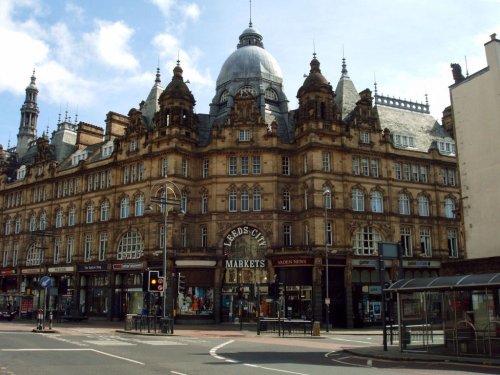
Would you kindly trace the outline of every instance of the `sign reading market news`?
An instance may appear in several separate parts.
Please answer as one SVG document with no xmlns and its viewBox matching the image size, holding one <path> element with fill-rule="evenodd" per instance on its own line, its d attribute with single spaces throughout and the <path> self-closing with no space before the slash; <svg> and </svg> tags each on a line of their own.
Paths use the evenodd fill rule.
<svg viewBox="0 0 500 375">
<path fill-rule="evenodd" d="M 267 247 L 267 242 L 263 234 L 256 228 L 250 226 L 242 225 L 231 230 L 226 236 L 224 240 L 224 246 L 227 257 L 225 266 L 228 268 L 264 268 L 266 264 L 265 257 L 265 251 Z"/>
</svg>

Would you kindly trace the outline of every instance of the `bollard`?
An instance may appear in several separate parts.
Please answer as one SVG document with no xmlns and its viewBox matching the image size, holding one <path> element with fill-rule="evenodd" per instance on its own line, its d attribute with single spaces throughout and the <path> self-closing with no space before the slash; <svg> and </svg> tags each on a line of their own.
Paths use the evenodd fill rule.
<svg viewBox="0 0 500 375">
<path fill-rule="evenodd" d="M 41 309 L 40 308 L 37 312 L 37 330 L 43 330 L 43 324 L 42 326 L 43 318 L 43 310 Z"/>
<path fill-rule="evenodd" d="M 50 330 L 52 329 L 53 315 L 52 309 L 49 314 L 49 328 Z"/>
<path fill-rule="evenodd" d="M 320 322 L 318 321 L 314 321 L 313 324 L 312 336 L 320 336 Z"/>
</svg>

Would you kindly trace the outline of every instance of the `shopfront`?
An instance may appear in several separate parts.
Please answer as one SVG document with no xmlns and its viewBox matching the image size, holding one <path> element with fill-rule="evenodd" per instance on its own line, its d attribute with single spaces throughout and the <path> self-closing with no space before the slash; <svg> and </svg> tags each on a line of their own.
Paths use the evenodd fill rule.
<svg viewBox="0 0 500 375">
<path fill-rule="evenodd" d="M 209 260 L 178 260 L 176 263 L 177 272 L 176 277 L 177 291 L 175 305 L 176 316 L 178 321 L 182 321 L 215 322 L 215 268 L 216 262 Z"/>
<path fill-rule="evenodd" d="M 267 247 L 266 239 L 259 229 L 250 226 L 242 225 L 232 229 L 226 236 L 224 240 L 225 259 L 221 301 L 222 305 L 221 311 L 222 321 L 236 322 L 240 320 L 247 321 L 254 321 L 260 316 L 266 315 L 271 311 L 272 301 L 268 297 L 268 283 L 270 279 L 268 263 L 265 254 Z"/>
<path fill-rule="evenodd" d="M 132 262 L 128 263 L 117 263 L 112 265 L 113 273 L 113 278 L 114 282 L 113 287 L 114 292 L 113 299 L 113 311 L 112 318 L 120 320 L 123 320 L 127 314 L 140 314 L 145 303 L 144 298 L 145 294 L 143 290 L 143 276 L 145 265 L 143 262 Z"/>
<path fill-rule="evenodd" d="M 272 263 L 275 268 L 275 272 L 280 286 L 280 300 L 283 304 L 282 309 L 282 315 L 288 318 L 306 318 L 311 319 L 313 311 L 313 272 L 314 258 L 301 258 L 274 259 Z"/>
<path fill-rule="evenodd" d="M 76 294 L 74 274 L 75 268 L 74 266 L 62 266 L 60 267 L 49 267 L 48 272 L 52 280 L 52 287 L 49 291 L 49 299 L 47 308 L 55 312 L 56 319 L 61 319 L 62 317 L 71 315 L 71 310 L 75 303 Z"/>
<path fill-rule="evenodd" d="M 72 306 L 72 310 L 71 315 L 79 315 L 93 317 L 107 317 L 111 304 L 110 281 L 107 264 L 86 265 L 82 265 L 78 266 L 79 276 L 79 297 L 77 306 Z M 77 311 L 75 311 L 75 307 L 77 307 Z"/>
</svg>

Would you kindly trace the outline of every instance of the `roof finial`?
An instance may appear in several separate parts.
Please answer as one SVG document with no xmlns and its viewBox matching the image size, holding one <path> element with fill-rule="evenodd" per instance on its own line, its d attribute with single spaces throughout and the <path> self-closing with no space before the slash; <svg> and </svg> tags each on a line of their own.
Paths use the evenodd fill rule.
<svg viewBox="0 0 500 375">
<path fill-rule="evenodd" d="M 252 2 L 253 1 L 249 0 L 249 9 L 250 13 L 249 11 L 250 16 L 249 21 L 249 27 L 252 28 Z"/>
<path fill-rule="evenodd" d="M 180 52 L 178 48 L 178 53 L 177 66 L 180 66 Z"/>
<path fill-rule="evenodd" d="M 316 54 L 317 56 L 315 49 L 315 40 L 313 37 L 313 58 L 316 59 Z"/>
<path fill-rule="evenodd" d="M 75 117 L 75 125 L 77 125 L 78 121 L 78 105 L 77 107 Z"/>
<path fill-rule="evenodd" d="M 466 77 L 470 76 L 469 75 L 468 68 L 467 58 L 465 54 L 465 59 L 466 73 Z"/>
<path fill-rule="evenodd" d="M 377 86 L 376 75 L 374 71 L 374 92 L 375 98 L 378 94 L 377 90 Z"/>
</svg>

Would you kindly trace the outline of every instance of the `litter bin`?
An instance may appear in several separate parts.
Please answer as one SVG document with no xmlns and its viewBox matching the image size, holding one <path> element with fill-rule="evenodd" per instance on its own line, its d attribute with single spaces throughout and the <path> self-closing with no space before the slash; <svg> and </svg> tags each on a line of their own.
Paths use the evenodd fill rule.
<svg viewBox="0 0 500 375">
<path fill-rule="evenodd" d="M 127 331 L 132 330 L 133 326 L 133 314 L 128 314 L 126 315 L 125 326 L 125 330 Z"/>
<path fill-rule="evenodd" d="M 312 336 L 320 336 L 320 322 L 318 321 L 314 321 L 313 323 Z"/>
<path fill-rule="evenodd" d="M 406 329 L 405 325 L 401 327 L 402 331 L 402 345 L 403 349 L 406 349 L 407 347 L 411 342 L 411 331 Z"/>
</svg>

